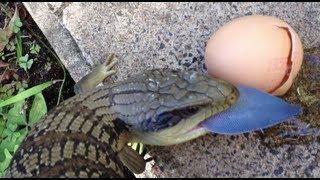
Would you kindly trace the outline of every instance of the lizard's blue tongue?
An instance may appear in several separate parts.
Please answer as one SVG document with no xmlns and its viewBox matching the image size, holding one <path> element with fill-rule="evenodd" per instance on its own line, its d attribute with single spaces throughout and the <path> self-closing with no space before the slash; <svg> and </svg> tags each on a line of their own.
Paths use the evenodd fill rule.
<svg viewBox="0 0 320 180">
<path fill-rule="evenodd" d="M 264 129 L 272 126 L 286 121 L 293 117 L 301 114 L 302 112 L 300 107 L 296 105 L 292 105 L 283 100 L 279 98 L 266 93 L 260 91 L 256 89 L 244 86 L 237 86 L 240 96 L 237 103 L 231 107 L 224 111 L 214 115 L 202 123 L 203 127 L 214 133 L 225 134 L 239 134 Z"/>
</svg>

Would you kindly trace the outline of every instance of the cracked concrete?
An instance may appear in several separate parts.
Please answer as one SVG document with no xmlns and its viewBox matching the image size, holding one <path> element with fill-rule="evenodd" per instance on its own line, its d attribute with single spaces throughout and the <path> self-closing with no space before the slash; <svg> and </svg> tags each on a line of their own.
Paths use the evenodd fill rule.
<svg viewBox="0 0 320 180">
<path fill-rule="evenodd" d="M 204 65 L 204 50 L 207 40 L 220 26 L 234 18 L 246 15 L 257 14 L 276 16 L 290 24 L 301 37 L 304 48 L 315 48 L 320 46 L 320 17 L 320 3 L 303 3 L 245 2 L 211 3 L 203 2 L 199 3 L 183 2 L 165 3 L 157 2 L 122 2 L 100 3 L 62 2 L 25 2 L 24 4 L 76 82 L 88 73 L 94 64 L 101 63 L 110 52 L 114 52 L 119 56 L 120 62 L 115 68 L 119 71 L 107 82 L 118 81 L 147 69 L 160 68 L 193 69 L 206 73 Z M 268 147 L 263 143 L 266 138 L 259 138 L 253 133 L 248 135 L 234 136 L 208 135 L 183 144 L 167 147 L 151 147 L 150 155 L 155 157 L 155 161 L 149 163 L 146 171 L 137 177 L 320 177 L 319 159 L 320 158 L 319 143 L 315 142 L 304 144 L 286 144 L 276 147 Z M 295 89 L 294 87 L 285 98 L 291 102 L 299 103 Z M 314 110 L 310 110 L 308 115 L 315 115 L 318 111 L 316 102 Z M 308 74 L 303 74 L 304 83 L 315 84 L 307 80 Z M 315 85 L 305 87 L 312 92 L 317 90 Z M 297 79 L 295 87 L 303 86 Z M 307 68 L 314 67 L 306 63 Z"/>
</svg>

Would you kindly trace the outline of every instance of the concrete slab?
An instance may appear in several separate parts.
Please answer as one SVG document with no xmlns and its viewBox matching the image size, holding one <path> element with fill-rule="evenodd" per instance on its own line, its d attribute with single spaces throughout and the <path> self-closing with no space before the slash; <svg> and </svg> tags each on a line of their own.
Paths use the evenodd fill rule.
<svg viewBox="0 0 320 180">
<path fill-rule="evenodd" d="M 71 2 L 23 2 L 26 7 L 68 69 L 72 77 L 77 81 L 91 70 L 93 65 L 103 61 L 110 52 L 114 52 L 119 56 L 120 62 L 117 66 L 118 73 L 109 81 L 118 81 L 147 69 L 168 67 L 176 69 L 194 69 L 207 73 L 204 64 L 204 50 L 206 42 L 209 38 L 220 26 L 234 18 L 252 14 L 272 15 L 281 18 L 290 24 L 301 36 L 304 48 L 319 47 L 320 43 L 320 17 L 320 3 L 273 3 L 268 2 L 248 3 L 233 2 L 227 3 L 189 3 L 133 2 L 93 3 Z M 318 142 L 305 145 L 292 145 L 288 144 L 274 148 L 268 148 L 253 134 L 240 136 L 218 136 L 208 135 L 180 145 L 165 147 L 152 147 L 149 155 L 156 157 L 156 161 L 149 163 L 146 172 L 137 177 L 275 177 L 318 177 L 320 173 L 319 161 L 320 155 Z M 295 97 L 293 91 L 287 98 Z"/>
</svg>

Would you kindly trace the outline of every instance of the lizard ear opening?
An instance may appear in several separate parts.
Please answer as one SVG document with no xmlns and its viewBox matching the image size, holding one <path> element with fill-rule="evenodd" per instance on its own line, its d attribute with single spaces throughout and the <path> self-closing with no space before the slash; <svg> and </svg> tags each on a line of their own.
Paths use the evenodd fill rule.
<svg viewBox="0 0 320 180">
<path fill-rule="evenodd" d="M 138 154 L 138 152 L 134 150 L 130 147 L 126 146 L 124 146 L 118 154 L 118 156 L 122 163 L 131 171 L 136 174 L 140 174 L 141 173 L 145 170 L 146 162 L 142 156 Z"/>
</svg>

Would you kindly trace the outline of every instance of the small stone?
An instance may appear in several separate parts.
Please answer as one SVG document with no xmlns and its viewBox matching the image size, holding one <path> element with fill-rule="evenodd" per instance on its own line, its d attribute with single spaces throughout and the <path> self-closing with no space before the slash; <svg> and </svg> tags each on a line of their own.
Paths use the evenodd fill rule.
<svg viewBox="0 0 320 180">
<path fill-rule="evenodd" d="M 159 49 L 164 49 L 165 48 L 165 44 L 161 43 Z"/>
<path fill-rule="evenodd" d="M 277 176 L 278 176 L 283 173 L 284 170 L 283 167 L 280 166 L 278 169 L 274 170 L 274 174 Z"/>
<path fill-rule="evenodd" d="M 274 155 L 280 154 L 279 153 L 279 152 L 273 149 L 270 149 L 270 153 Z"/>
<path fill-rule="evenodd" d="M 192 60 L 192 63 L 194 63 L 198 60 L 197 59 L 195 56 Z"/>
<path fill-rule="evenodd" d="M 117 14 L 118 16 L 122 16 L 124 14 L 120 11 L 118 11 Z"/>
<path fill-rule="evenodd" d="M 191 65 L 191 63 L 184 63 L 183 65 L 187 67 L 190 67 Z"/>
</svg>

